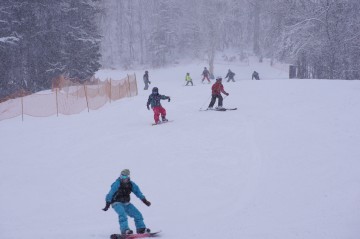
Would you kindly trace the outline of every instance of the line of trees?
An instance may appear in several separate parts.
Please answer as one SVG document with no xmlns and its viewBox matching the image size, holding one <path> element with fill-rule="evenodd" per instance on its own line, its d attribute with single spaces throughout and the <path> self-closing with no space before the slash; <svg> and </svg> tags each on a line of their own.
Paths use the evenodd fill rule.
<svg viewBox="0 0 360 239">
<path fill-rule="evenodd" d="M 53 78 L 63 75 L 84 80 L 90 77 L 99 69 L 101 64 L 105 67 L 121 67 L 129 69 L 138 65 L 161 67 L 185 58 L 207 59 L 211 70 L 217 52 L 232 49 L 235 55 L 241 57 L 249 53 L 254 54 L 260 58 L 266 57 L 298 65 L 298 78 L 360 79 L 360 0 L 180 0 L 83 0 L 79 1 L 69 0 L 0 0 L 0 97 L 22 89 L 32 92 L 50 88 Z"/>
<path fill-rule="evenodd" d="M 104 11 L 100 21 L 100 27 L 103 37 L 101 48 L 103 66 L 120 66 L 128 68 L 138 64 L 148 64 L 155 67 L 159 67 L 185 57 L 207 59 L 211 63 L 217 51 L 236 46 L 241 51 L 245 51 L 251 43 L 253 38 L 248 36 L 253 30 L 246 29 L 252 17 L 251 1 L 235 0 L 184 0 L 180 1 L 176 0 L 108 0 L 101 4 Z"/>
<path fill-rule="evenodd" d="M 100 22 L 100 28 L 104 37 L 102 41 L 102 65 L 109 67 L 115 67 L 120 66 L 129 68 L 137 64 L 148 64 L 152 66 L 162 66 L 185 57 L 207 59 L 211 68 L 216 52 L 229 48 L 234 49 L 241 55 L 249 50 L 260 58 L 267 57 L 298 65 L 298 78 L 358 79 L 359 79 L 360 21 L 360 1 L 356 0 L 198 0 L 194 1 L 190 0 L 108 0 L 101 4 L 105 10 Z"/>
<path fill-rule="evenodd" d="M 279 0 L 274 2 L 274 10 L 271 14 L 271 18 L 276 21 L 271 26 L 270 31 L 276 33 L 275 37 L 268 39 L 271 40 L 276 39 L 277 44 L 270 48 L 276 54 L 277 58 L 286 60 L 292 62 L 298 66 L 298 78 L 305 78 L 346 79 L 360 79 L 360 1 L 356 0 L 297 0 L 289 1 Z"/>
</svg>

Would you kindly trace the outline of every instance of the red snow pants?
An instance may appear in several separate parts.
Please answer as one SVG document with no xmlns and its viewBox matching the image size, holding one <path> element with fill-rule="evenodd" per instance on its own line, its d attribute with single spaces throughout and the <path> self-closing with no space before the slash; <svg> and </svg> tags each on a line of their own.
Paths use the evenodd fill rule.
<svg viewBox="0 0 360 239">
<path fill-rule="evenodd" d="M 159 121 L 159 117 L 161 113 L 161 117 L 164 118 L 166 117 L 166 110 L 161 106 L 157 106 L 153 108 L 154 113 L 154 117 L 155 123 L 158 123 Z"/>
</svg>

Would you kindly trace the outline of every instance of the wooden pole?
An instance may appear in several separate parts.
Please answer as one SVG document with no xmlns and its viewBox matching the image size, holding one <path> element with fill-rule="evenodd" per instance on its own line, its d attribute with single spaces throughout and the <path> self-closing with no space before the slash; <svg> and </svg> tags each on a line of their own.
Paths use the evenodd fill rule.
<svg viewBox="0 0 360 239">
<path fill-rule="evenodd" d="M 136 95 L 138 95 L 138 91 L 137 82 L 136 75 L 134 72 L 135 82 Z"/>
<path fill-rule="evenodd" d="M 121 84 L 120 83 L 118 84 L 119 88 L 119 100 L 121 97 Z"/>
<path fill-rule="evenodd" d="M 56 102 L 57 114 L 57 118 L 58 116 L 58 88 L 56 88 Z"/>
<path fill-rule="evenodd" d="M 100 95 L 100 84 L 99 79 L 97 79 L 98 93 L 99 97 Z"/>
<path fill-rule="evenodd" d="M 89 107 L 87 94 L 86 87 L 85 83 L 84 85 L 84 88 L 86 101 L 87 105 L 88 113 L 89 111 Z"/>
<path fill-rule="evenodd" d="M 112 80 L 110 77 L 110 90 L 109 94 L 110 102 L 111 104 L 111 100 L 112 94 L 111 96 L 112 86 Z"/>
<path fill-rule="evenodd" d="M 22 95 L 21 100 L 22 114 L 22 121 L 24 121 L 24 116 L 23 107 L 24 109 L 23 104 L 23 97 Z"/>
<path fill-rule="evenodd" d="M 128 93 L 129 97 L 131 97 L 131 91 L 130 86 L 129 75 L 127 74 L 128 87 L 128 91 L 129 95 Z"/>
</svg>

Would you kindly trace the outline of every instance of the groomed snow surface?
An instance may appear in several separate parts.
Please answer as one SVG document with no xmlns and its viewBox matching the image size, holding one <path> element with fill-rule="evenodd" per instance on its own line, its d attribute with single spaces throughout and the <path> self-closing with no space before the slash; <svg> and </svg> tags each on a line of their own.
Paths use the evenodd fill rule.
<svg viewBox="0 0 360 239">
<path fill-rule="evenodd" d="M 201 75 L 205 62 L 180 64 L 164 69 L 138 69 L 136 73 L 138 78 L 139 96 L 113 102 L 96 111 L 85 111 L 77 115 L 42 118 L 25 117 L 24 122 L 18 117 L 0 122 L 0 239 L 30 238 L 73 239 L 108 238 L 110 234 L 120 232 L 116 214 L 111 208 L 107 213 L 101 210 L 105 205 L 105 196 L 122 169 L 130 168 L 132 177 L 152 205 L 147 207 L 133 195 L 132 202 L 143 214 L 146 225 L 154 231 L 161 230 L 164 239 L 343 239 L 360 239 L 360 81 L 330 80 L 288 80 L 286 68 L 271 68 L 268 63 L 232 64 L 218 62 L 215 66 L 216 74 L 224 77 L 230 67 L 235 73 L 235 83 L 223 82 L 225 90 L 231 94 L 224 99 L 224 107 L 238 107 L 236 111 L 221 112 L 199 111 L 200 108 L 206 108 L 210 100 L 211 84 L 201 84 Z M 173 122 L 153 127 L 153 112 L 146 109 L 147 98 L 154 86 L 159 87 L 160 94 L 171 96 L 171 102 L 161 101 Z M 101 78 L 111 77 L 120 79 L 130 72 L 111 70 L 103 70 L 97 74 Z M 148 91 L 143 90 L 142 74 L 145 70 L 149 70 L 151 85 Z M 184 87 L 186 71 L 192 76 L 196 86 Z M 251 74 L 255 69 L 260 73 L 261 81 L 251 80 Z M 130 226 L 134 229 L 134 223 L 130 219 Z"/>
</svg>

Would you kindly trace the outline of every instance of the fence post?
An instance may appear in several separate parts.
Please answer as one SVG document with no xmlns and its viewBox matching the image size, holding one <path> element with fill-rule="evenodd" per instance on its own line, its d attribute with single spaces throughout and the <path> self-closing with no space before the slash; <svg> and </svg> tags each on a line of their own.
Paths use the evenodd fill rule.
<svg viewBox="0 0 360 239">
<path fill-rule="evenodd" d="M 130 86 L 129 75 L 127 74 L 128 88 L 129 95 L 128 93 L 129 97 L 131 97 L 131 91 Z"/>
<path fill-rule="evenodd" d="M 136 95 L 138 95 L 138 89 L 137 84 L 136 75 L 134 72 L 135 83 Z"/>
<path fill-rule="evenodd" d="M 122 84 L 121 83 L 120 84 L 121 80 L 118 85 L 119 87 L 119 99 L 123 98 L 122 97 L 121 92 L 121 88 Z"/>
<path fill-rule="evenodd" d="M 24 109 L 23 104 L 23 95 L 21 98 L 22 114 L 22 121 L 24 121 L 24 118 L 23 107 Z"/>
<path fill-rule="evenodd" d="M 58 88 L 56 88 L 56 102 L 57 114 L 57 118 L 58 116 Z"/>
<path fill-rule="evenodd" d="M 110 90 L 109 94 L 110 102 L 111 104 L 111 100 L 112 94 L 111 96 L 112 90 L 112 80 L 110 77 Z"/>
<path fill-rule="evenodd" d="M 99 78 L 97 82 L 98 90 L 98 94 L 100 97 L 100 85 Z"/>
<path fill-rule="evenodd" d="M 86 101 L 88 110 L 89 113 L 89 107 L 87 93 L 86 88 L 86 84 L 84 84 L 84 88 Z"/>
</svg>

